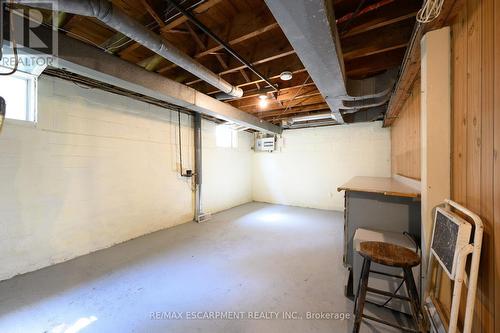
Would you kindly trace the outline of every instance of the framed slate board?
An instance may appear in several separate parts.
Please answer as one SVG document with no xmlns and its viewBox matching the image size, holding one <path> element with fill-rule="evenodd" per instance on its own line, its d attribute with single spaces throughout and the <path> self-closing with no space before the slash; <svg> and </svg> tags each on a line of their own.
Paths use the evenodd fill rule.
<svg viewBox="0 0 500 333">
<path fill-rule="evenodd" d="M 449 276 L 453 279 L 455 274 L 455 269 L 454 265 L 460 249 L 469 243 L 471 228 L 470 224 L 459 217 L 451 213 L 438 208 L 435 216 L 434 231 L 431 249 L 435 256 Z"/>
</svg>

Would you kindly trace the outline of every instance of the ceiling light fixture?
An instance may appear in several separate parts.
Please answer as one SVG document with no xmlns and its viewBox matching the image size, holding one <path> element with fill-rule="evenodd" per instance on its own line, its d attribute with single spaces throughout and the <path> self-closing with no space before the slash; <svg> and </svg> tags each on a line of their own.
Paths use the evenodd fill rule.
<svg viewBox="0 0 500 333">
<path fill-rule="evenodd" d="M 259 106 L 262 108 L 264 108 L 268 106 L 268 102 L 267 99 L 261 99 L 259 102 Z"/>
<path fill-rule="evenodd" d="M 259 105 L 262 109 L 263 108 L 267 107 L 268 103 L 268 96 L 266 94 L 262 94 L 260 95 L 259 96 Z"/>
<path fill-rule="evenodd" d="M 285 71 L 280 74 L 280 79 L 284 81 L 288 81 L 292 79 L 293 77 L 293 76 L 292 72 L 288 71 Z"/>
</svg>

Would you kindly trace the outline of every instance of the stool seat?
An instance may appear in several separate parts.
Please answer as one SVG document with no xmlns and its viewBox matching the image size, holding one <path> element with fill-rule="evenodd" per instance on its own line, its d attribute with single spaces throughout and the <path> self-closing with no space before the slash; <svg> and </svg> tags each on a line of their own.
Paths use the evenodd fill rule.
<svg viewBox="0 0 500 333">
<path fill-rule="evenodd" d="M 372 241 L 361 242 L 359 252 L 364 258 L 383 265 L 404 268 L 410 268 L 420 264 L 420 256 L 415 252 L 407 248 L 397 245 L 388 243 Z"/>
<path fill-rule="evenodd" d="M 360 248 L 358 252 L 363 258 L 363 265 L 355 301 L 354 312 L 355 319 L 353 329 L 353 333 L 359 333 L 361 323 L 363 319 L 373 321 L 406 331 L 421 333 L 427 332 L 426 327 L 425 318 L 422 312 L 418 293 L 412 271 L 412 267 L 417 266 L 421 260 L 418 254 L 404 247 L 389 243 L 372 241 L 360 242 Z M 408 301 L 411 306 L 412 316 L 416 324 L 416 328 L 406 327 L 375 317 L 363 313 L 367 293 L 374 293 L 390 297 L 385 303 L 379 306 L 384 307 L 393 298 L 397 298 Z M 372 271 L 370 269 L 372 261 L 382 265 L 400 268 L 403 270 L 403 281 L 397 289 L 393 293 L 369 287 L 368 283 L 370 272 L 381 274 L 380 272 Z M 396 293 L 404 282 L 406 286 L 408 297 Z"/>
</svg>

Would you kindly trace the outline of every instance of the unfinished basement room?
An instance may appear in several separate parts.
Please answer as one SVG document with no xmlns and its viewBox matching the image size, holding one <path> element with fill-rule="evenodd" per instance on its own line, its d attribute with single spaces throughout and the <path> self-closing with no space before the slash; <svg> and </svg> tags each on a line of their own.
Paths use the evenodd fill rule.
<svg viewBox="0 0 500 333">
<path fill-rule="evenodd" d="M 436 333 L 500 333 L 500 0 L 0 0 L 0 333 L 359 333 L 423 332 Z"/>
</svg>

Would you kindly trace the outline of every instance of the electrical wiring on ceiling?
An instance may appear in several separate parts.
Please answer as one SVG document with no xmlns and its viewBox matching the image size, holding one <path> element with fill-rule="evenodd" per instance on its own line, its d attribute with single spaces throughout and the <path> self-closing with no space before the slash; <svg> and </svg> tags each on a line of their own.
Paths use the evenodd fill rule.
<svg viewBox="0 0 500 333">
<path fill-rule="evenodd" d="M 422 23 L 428 23 L 432 21 L 437 18 L 440 14 L 444 3 L 444 0 L 425 0 L 423 5 L 422 7 L 417 14 L 416 18 L 417 22 Z"/>
</svg>

